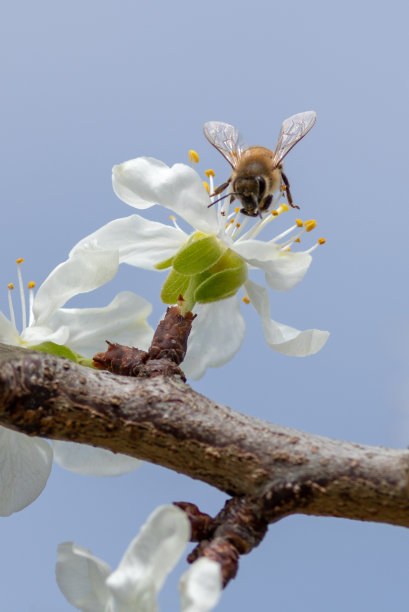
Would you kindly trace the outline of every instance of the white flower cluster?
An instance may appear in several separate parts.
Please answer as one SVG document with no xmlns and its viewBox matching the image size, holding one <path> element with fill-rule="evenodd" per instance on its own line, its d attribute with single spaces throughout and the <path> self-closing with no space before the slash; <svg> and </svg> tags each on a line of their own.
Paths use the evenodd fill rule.
<svg viewBox="0 0 409 612">
<path fill-rule="evenodd" d="M 167 576 L 177 563 L 184 551 L 190 536 L 190 525 L 184 512 L 175 506 L 161 506 L 153 512 L 139 534 L 130 544 L 116 570 L 112 571 L 106 563 L 93 555 L 89 551 L 70 542 L 60 543 L 56 568 L 56 576 L 59 587 L 66 598 L 72 605 L 83 612 L 157 612 L 158 608 L 157 596 L 164 583 Z M 181 608 L 182 612 L 208 612 L 214 608 L 220 597 L 222 586 L 221 570 L 219 564 L 206 558 L 201 558 L 193 564 L 180 580 Z"/>
</svg>

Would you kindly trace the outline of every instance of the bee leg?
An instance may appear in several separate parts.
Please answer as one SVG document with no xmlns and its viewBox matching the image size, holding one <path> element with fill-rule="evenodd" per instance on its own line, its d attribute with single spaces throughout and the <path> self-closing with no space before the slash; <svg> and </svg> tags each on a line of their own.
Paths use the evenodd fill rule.
<svg viewBox="0 0 409 612">
<path fill-rule="evenodd" d="M 281 174 L 283 182 L 284 182 L 286 195 L 288 203 L 291 207 L 298 209 L 301 208 L 298 206 L 293 204 L 293 200 L 291 194 L 289 181 L 287 177 L 283 171 L 281 169 Z"/>
<path fill-rule="evenodd" d="M 221 193 L 228 187 L 231 181 L 231 178 L 229 178 L 226 182 L 216 188 L 211 196 L 219 195 Z"/>
</svg>

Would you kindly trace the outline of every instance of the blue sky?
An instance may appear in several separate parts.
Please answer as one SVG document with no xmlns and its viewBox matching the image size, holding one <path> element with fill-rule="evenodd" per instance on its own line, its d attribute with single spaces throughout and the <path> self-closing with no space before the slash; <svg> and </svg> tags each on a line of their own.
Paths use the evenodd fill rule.
<svg viewBox="0 0 409 612">
<path fill-rule="evenodd" d="M 193 387 L 239 411 L 302 430 L 368 444 L 405 448 L 409 442 L 409 331 L 407 265 L 408 184 L 408 133 L 407 4 L 401 1 L 328 3 L 322 0 L 275 2 L 156 2 L 88 0 L 16 2 L 3 7 L 1 28 L 1 154 L 2 215 L 0 308 L 7 314 L 6 284 L 15 279 L 15 258 L 25 257 L 25 279 L 41 282 L 78 240 L 106 222 L 134 212 L 115 197 L 111 187 L 111 166 L 136 156 L 151 155 L 171 164 L 187 160 L 187 150 L 194 147 L 201 155 L 200 171 L 213 167 L 221 183 L 228 177 L 228 165 L 206 141 L 201 131 L 205 120 L 222 120 L 238 126 L 250 143 L 274 147 L 283 118 L 311 108 L 319 115 L 315 128 L 286 158 L 286 171 L 303 217 L 317 219 L 319 232 L 328 242 L 315 252 L 312 267 L 300 285 L 288 294 L 272 295 L 272 317 L 295 327 L 328 329 L 332 334 L 326 347 L 316 356 L 299 360 L 274 353 L 265 345 L 257 316 L 246 307 L 247 337 L 236 359 L 221 369 L 210 371 Z M 179 500 L 196 502 L 203 511 L 216 513 L 226 497 L 201 483 L 146 464 L 138 472 L 114 480 L 79 477 L 56 467 L 42 496 L 26 510 L 0 522 L 2 603 L 7 612 L 71 611 L 54 582 L 55 549 L 60 541 L 71 540 L 88 548 L 115 567 L 127 545 L 151 511 L 159 504 Z M 325 611 L 401 609 L 408 596 L 407 575 L 409 534 L 401 528 L 339 520 L 296 516 L 274 525 L 259 548 L 241 561 L 238 577 L 226 590 L 217 610 L 241 612 L 253 608 L 286 612 L 303 610 Z M 120 290 L 131 289 L 154 303 L 152 326 L 164 311 L 158 299 L 162 276 L 125 267 L 108 286 L 72 301 L 77 306 L 104 305 Z M 176 583 L 184 565 L 180 565 L 161 596 L 162 610 L 178 610 Z M 164 211 L 151 210 L 148 217 L 165 219 Z"/>
</svg>

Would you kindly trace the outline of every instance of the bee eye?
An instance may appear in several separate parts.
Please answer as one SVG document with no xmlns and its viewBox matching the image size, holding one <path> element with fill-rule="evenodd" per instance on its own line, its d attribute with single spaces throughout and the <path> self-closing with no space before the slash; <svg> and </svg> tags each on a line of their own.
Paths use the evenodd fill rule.
<svg viewBox="0 0 409 612">
<path fill-rule="evenodd" d="M 259 191 L 258 196 L 260 199 L 263 195 L 266 189 L 266 183 L 265 179 L 261 176 L 256 176 L 255 179 L 257 181 L 258 185 L 258 189 Z"/>
</svg>

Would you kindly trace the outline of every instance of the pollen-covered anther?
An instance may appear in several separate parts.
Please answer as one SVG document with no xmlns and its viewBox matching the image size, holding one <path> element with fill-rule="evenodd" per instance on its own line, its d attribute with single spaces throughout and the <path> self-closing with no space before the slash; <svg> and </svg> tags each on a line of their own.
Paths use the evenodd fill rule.
<svg viewBox="0 0 409 612">
<path fill-rule="evenodd" d="M 319 240 L 317 241 L 319 245 L 322 245 L 326 243 L 326 239 L 324 238 L 319 238 L 321 239 L 317 239 Z"/>
<path fill-rule="evenodd" d="M 300 238 L 299 237 L 295 239 L 294 242 L 296 243 L 300 243 Z"/>
<path fill-rule="evenodd" d="M 194 150 L 189 150 L 189 159 L 190 163 L 199 163 L 199 157 L 198 153 Z"/>
<path fill-rule="evenodd" d="M 209 193 L 210 195 L 210 188 L 209 184 L 205 181 L 203 181 L 203 184 L 208 194 Z"/>
<path fill-rule="evenodd" d="M 315 228 L 317 224 L 315 220 L 312 219 L 304 222 L 304 227 L 307 232 L 311 231 Z"/>
<path fill-rule="evenodd" d="M 246 295 L 242 298 L 242 302 L 248 305 L 249 303 L 250 305 L 250 300 L 248 296 Z"/>
<path fill-rule="evenodd" d="M 278 210 L 275 210 L 275 209 L 271 211 L 271 213 L 273 217 L 276 217 L 280 214 L 276 211 Z"/>
<path fill-rule="evenodd" d="M 24 259 L 23 258 L 19 258 L 16 260 L 16 264 L 19 264 L 24 263 Z"/>
<path fill-rule="evenodd" d="M 205 175 L 209 178 L 211 177 L 215 177 L 215 172 L 211 169 L 209 169 L 205 171 Z"/>
<path fill-rule="evenodd" d="M 34 281 L 30 281 L 27 286 L 28 289 L 33 289 L 35 287 L 35 283 Z"/>
<path fill-rule="evenodd" d="M 278 216 L 284 212 L 288 212 L 289 211 L 289 207 L 288 204 L 283 203 L 279 205 L 275 210 Z"/>
<path fill-rule="evenodd" d="M 13 283 L 9 283 L 7 286 L 8 289 L 10 290 L 14 290 L 14 285 Z"/>
<path fill-rule="evenodd" d="M 300 219 L 296 219 L 295 222 L 298 228 L 299 227 L 303 227 L 304 225 L 303 221 Z"/>
<path fill-rule="evenodd" d="M 235 207 L 234 212 L 235 210 L 236 215 L 237 214 L 240 212 L 240 208 L 239 207 Z"/>
<path fill-rule="evenodd" d="M 240 228 L 241 227 L 241 223 L 239 222 L 237 222 L 236 225 L 237 228 Z"/>
</svg>

